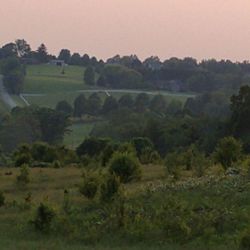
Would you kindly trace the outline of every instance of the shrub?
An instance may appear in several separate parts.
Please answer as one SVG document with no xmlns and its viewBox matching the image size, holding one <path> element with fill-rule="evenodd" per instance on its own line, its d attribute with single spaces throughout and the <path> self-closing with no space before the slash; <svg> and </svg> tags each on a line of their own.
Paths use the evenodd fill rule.
<svg viewBox="0 0 250 250">
<path fill-rule="evenodd" d="M 131 181 L 131 180 L 140 178 L 141 176 L 141 172 L 140 165 L 137 158 L 132 154 L 128 153 L 122 153 L 118 152 L 113 155 L 113 156 L 109 164 L 109 170 L 112 175 L 113 173 L 119 177 L 122 183 L 126 183 Z"/>
<path fill-rule="evenodd" d="M 139 158 L 141 163 L 144 164 L 148 164 L 152 163 L 157 164 L 161 162 L 161 158 L 158 152 L 153 150 L 150 148 L 145 148 L 142 152 Z"/>
<path fill-rule="evenodd" d="M 107 177 L 102 185 L 101 184 L 100 191 L 100 197 L 101 201 L 106 202 L 107 202 L 113 199 L 116 194 L 118 193 L 120 186 L 120 181 L 118 177 L 116 175 L 112 174 Z"/>
<path fill-rule="evenodd" d="M 214 153 L 215 160 L 222 165 L 225 170 L 233 166 L 231 165 L 236 162 L 241 158 L 242 154 L 242 146 L 241 142 L 237 141 L 235 138 L 231 137 L 226 137 L 219 141 Z"/>
<path fill-rule="evenodd" d="M 110 140 L 105 139 L 90 137 L 92 138 L 89 138 L 85 139 L 83 143 L 76 149 L 78 156 L 88 155 L 88 156 L 92 157 L 100 155 L 107 145 L 108 145 L 109 141 Z"/>
<path fill-rule="evenodd" d="M 94 199 L 94 198 L 97 193 L 99 185 L 99 179 L 96 173 L 88 171 L 88 172 L 83 174 L 83 182 L 80 186 L 79 190 L 81 194 L 83 194 L 86 198 L 90 199 Z"/>
<path fill-rule="evenodd" d="M 53 167 L 51 168 L 56 168 L 57 169 L 62 168 L 62 165 L 60 161 L 58 160 L 57 160 L 53 162 L 51 166 Z"/>
<path fill-rule="evenodd" d="M 0 193 L 0 207 L 2 207 L 5 203 L 5 197 L 3 192 L 1 190 Z"/>
<path fill-rule="evenodd" d="M 249 250 L 250 248 L 250 231 L 248 230 L 246 230 L 242 235 L 240 241 L 240 245 L 239 249 L 244 250 Z"/>
<path fill-rule="evenodd" d="M 48 162 L 52 163 L 53 161 L 57 159 L 57 153 L 55 148 L 51 146 L 46 143 L 42 142 L 37 142 L 33 144 L 31 149 L 31 153 L 34 160 L 40 162 Z"/>
<path fill-rule="evenodd" d="M 16 168 L 17 167 L 19 167 L 24 164 L 30 164 L 31 160 L 32 162 L 32 157 L 30 152 L 30 148 L 29 145 L 25 144 L 23 144 L 19 146 L 17 150 L 14 154 L 14 159 Z"/>
<path fill-rule="evenodd" d="M 24 164 L 23 164 L 20 169 L 20 173 L 17 177 L 17 182 L 20 184 L 28 184 L 30 181 L 29 175 L 30 173 L 28 165 Z"/>
<path fill-rule="evenodd" d="M 170 153 L 166 156 L 165 161 L 165 165 L 167 168 L 168 173 L 172 175 L 173 175 L 178 171 L 179 171 L 181 166 L 183 166 L 183 160 L 182 156 L 178 153 L 176 152 L 172 152 L 174 153 Z"/>
<path fill-rule="evenodd" d="M 143 137 L 136 137 L 138 138 L 133 138 L 132 140 L 132 144 L 135 148 L 137 153 L 138 158 L 139 157 L 142 155 L 145 150 L 146 149 L 150 149 L 152 152 L 153 148 L 153 145 L 151 141 L 150 140 L 150 139 Z"/>
<path fill-rule="evenodd" d="M 51 229 L 52 222 L 56 215 L 55 211 L 50 207 L 47 205 L 43 203 L 41 203 L 37 209 L 36 214 L 34 221 L 31 221 L 34 223 L 36 230 L 40 231 L 47 232 Z"/>
<path fill-rule="evenodd" d="M 18 167 L 22 166 L 24 164 L 30 164 L 32 159 L 30 154 L 28 153 L 22 153 L 15 156 L 15 166 Z"/>
</svg>

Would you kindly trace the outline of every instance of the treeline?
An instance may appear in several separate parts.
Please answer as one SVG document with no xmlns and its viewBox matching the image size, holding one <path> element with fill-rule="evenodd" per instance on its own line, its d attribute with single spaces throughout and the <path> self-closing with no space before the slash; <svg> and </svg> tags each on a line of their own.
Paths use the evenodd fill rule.
<svg viewBox="0 0 250 250">
<path fill-rule="evenodd" d="M 160 94 L 152 96 L 148 95 L 150 94 L 142 93 L 139 94 L 135 97 L 133 97 L 129 94 L 124 94 L 118 99 L 112 96 L 108 96 L 103 100 L 98 93 L 92 93 L 88 98 L 83 94 L 81 94 L 74 100 L 73 107 L 66 101 L 61 101 L 56 105 L 56 110 L 64 113 L 71 116 L 76 117 L 81 117 L 85 115 L 96 116 L 108 116 L 115 112 L 118 113 L 125 109 L 140 113 L 141 112 L 151 111 L 156 113 L 160 115 L 164 115 L 168 114 L 173 115 L 177 113 L 182 111 L 183 102 L 176 100 L 168 101 L 167 98 Z"/>
<path fill-rule="evenodd" d="M 19 144 L 26 143 L 30 144 L 38 141 L 42 141 L 53 145 L 56 144 L 61 144 L 65 134 L 68 130 L 70 123 L 69 117 L 63 113 L 47 108 L 41 108 L 34 106 L 22 108 L 17 107 L 13 109 L 10 114 L 4 115 L 1 116 L 0 136 L 0 140 L 1 150 L 6 153 L 12 152 L 17 148 Z"/>
<path fill-rule="evenodd" d="M 250 83 L 249 72 L 250 74 L 250 63 L 247 61 L 240 63 L 227 60 L 216 61 L 215 59 L 204 60 L 200 62 L 193 58 L 186 58 L 182 59 L 176 58 L 172 58 L 162 61 L 157 57 L 151 57 L 147 58 L 143 61 L 139 59 L 136 55 L 126 56 L 122 57 L 118 55 L 111 58 L 105 62 L 87 54 L 81 55 L 78 53 L 72 53 L 67 49 L 62 49 L 58 56 L 51 55 L 43 43 L 34 52 L 25 40 L 18 39 L 15 43 L 9 43 L 0 48 L 0 60 L 9 57 L 16 57 L 20 59 L 23 64 L 31 64 L 46 63 L 54 59 L 64 60 L 65 64 L 82 66 L 87 68 L 85 82 L 90 85 L 94 85 L 107 88 L 144 89 L 165 90 L 177 92 L 193 92 L 202 93 L 222 90 L 231 93 L 239 89 L 242 85 L 246 85 Z"/>
</svg>

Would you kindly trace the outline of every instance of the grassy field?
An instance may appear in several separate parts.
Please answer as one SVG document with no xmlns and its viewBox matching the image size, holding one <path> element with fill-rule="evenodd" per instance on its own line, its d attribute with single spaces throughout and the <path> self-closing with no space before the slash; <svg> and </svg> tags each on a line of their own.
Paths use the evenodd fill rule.
<svg viewBox="0 0 250 250">
<path fill-rule="evenodd" d="M 34 65 L 30 66 L 27 66 L 27 73 L 25 82 L 25 86 L 23 91 L 25 99 L 31 104 L 35 104 L 40 106 L 44 106 L 54 108 L 59 101 L 65 100 L 72 104 L 74 100 L 81 92 L 88 96 L 94 92 L 99 92 L 100 97 L 104 100 L 104 98 L 108 95 L 102 90 L 99 91 L 96 87 L 85 86 L 83 79 L 84 73 L 85 68 L 78 66 L 67 66 L 65 70 L 65 74 L 61 74 L 62 70 L 59 66 L 45 65 Z M 146 91 L 151 96 L 158 94 L 164 95 L 168 101 L 175 99 L 185 102 L 188 97 L 194 96 L 193 94 L 181 93 L 172 93 L 164 91 Z M 119 98 L 126 93 L 130 93 L 133 97 L 137 97 L 138 93 L 145 91 L 132 90 L 109 90 L 108 93 L 118 99 Z"/>
<path fill-rule="evenodd" d="M 89 134 L 96 123 L 85 123 L 77 122 L 79 123 L 74 123 L 69 129 L 72 131 L 65 135 L 63 144 L 71 148 L 75 148 L 83 142 L 83 141 Z"/>
<path fill-rule="evenodd" d="M 67 189 L 70 194 L 70 201 L 72 205 L 81 207 L 88 201 L 79 193 L 78 186 L 81 182 L 82 169 L 78 168 L 71 167 L 60 169 L 45 169 L 41 168 L 31 169 L 31 183 L 24 187 L 17 185 L 16 178 L 19 173 L 18 168 L 0 168 L 0 189 L 5 193 L 6 199 L 6 203 L 5 207 L 0 208 L 0 240 L 1 244 L 0 249 L 11 250 L 55 250 L 68 249 L 72 250 L 81 249 L 101 249 L 110 249 L 110 242 L 106 242 L 107 246 L 105 248 L 105 243 L 98 244 L 94 247 L 86 246 L 81 242 L 70 241 L 70 239 L 64 240 L 64 237 L 48 236 L 50 235 L 35 233 L 29 222 L 33 218 L 35 213 L 34 208 L 44 201 L 48 202 L 58 210 L 63 206 L 64 196 L 64 190 Z M 151 181 L 164 177 L 164 170 L 161 166 L 155 167 L 150 170 L 149 166 L 143 169 L 143 176 L 141 184 L 138 184 L 137 187 L 149 181 L 149 175 Z M 143 243 L 138 243 L 138 246 L 127 247 L 118 244 L 111 249 L 123 250 L 128 249 L 155 249 L 152 247 L 146 247 Z M 25 198 L 29 194 L 31 194 L 31 208 L 27 208 Z M 127 186 L 131 191 L 135 188 L 133 184 Z M 6 175 L 6 173 L 11 173 L 11 175 Z"/>
<path fill-rule="evenodd" d="M 90 202 L 79 193 L 78 187 L 81 182 L 82 168 L 66 167 L 61 169 L 45 168 L 30 169 L 31 182 L 25 186 L 17 185 L 16 178 L 20 171 L 16 168 L 0 168 L 0 189 L 4 192 L 6 199 L 5 206 L 0 208 L 0 235 L 1 249 L 11 250 L 17 249 L 30 250 L 70 249 L 68 250 L 87 249 L 103 250 L 107 249 L 120 250 L 130 249 L 134 250 L 145 249 L 155 250 L 160 249 L 179 250 L 184 249 L 189 250 L 238 249 L 241 232 L 248 227 L 250 198 L 249 200 L 250 185 L 244 178 L 204 176 L 200 179 L 195 179 L 184 173 L 182 179 L 174 183 L 168 178 L 164 166 L 154 165 L 142 166 L 142 177 L 140 181 L 133 182 L 124 186 L 128 204 L 128 209 L 133 206 L 132 213 L 138 213 L 137 219 L 132 228 L 124 228 L 127 235 L 119 235 L 118 231 L 113 233 L 110 237 L 106 236 L 101 240 L 95 240 L 95 243 L 84 243 L 80 240 L 73 240 L 66 231 L 66 235 L 41 233 L 34 231 L 33 225 L 29 223 L 34 217 L 37 206 L 42 202 L 49 203 L 58 213 L 63 209 L 65 198 L 65 189 L 68 189 L 70 206 L 80 208 L 88 207 L 86 212 L 91 214 L 91 210 L 97 206 L 97 201 Z M 191 228 L 197 231 L 191 233 L 193 238 L 185 239 L 184 235 L 191 236 L 184 223 L 179 229 L 173 224 L 169 224 L 176 229 L 171 237 L 177 237 L 176 241 L 163 243 L 166 236 L 157 231 L 158 226 L 153 215 L 156 208 L 160 226 L 173 222 L 179 223 L 180 216 L 184 221 L 189 221 Z M 142 236 L 139 231 L 143 229 L 145 240 L 140 240 Z M 96 218 L 87 217 L 94 225 Z M 28 203 L 26 198 L 29 194 L 31 198 Z M 67 214 L 73 218 L 78 219 L 72 214 Z M 69 232 L 74 231 L 74 228 L 69 228 Z M 86 235 L 79 234 L 80 239 Z M 95 236 L 95 231 L 90 232 Z M 188 216 L 192 216 L 190 222 Z M 84 219 L 85 213 L 81 215 Z"/>
<path fill-rule="evenodd" d="M 27 66 L 27 73 L 23 93 L 37 93 L 39 94 L 54 93 L 78 90 L 82 89 L 85 87 L 83 79 L 84 73 L 85 68 L 78 66 L 67 66 L 65 69 L 65 74 L 62 74 L 62 68 L 57 66 L 49 65 L 46 64 L 42 65 L 35 65 Z"/>
</svg>

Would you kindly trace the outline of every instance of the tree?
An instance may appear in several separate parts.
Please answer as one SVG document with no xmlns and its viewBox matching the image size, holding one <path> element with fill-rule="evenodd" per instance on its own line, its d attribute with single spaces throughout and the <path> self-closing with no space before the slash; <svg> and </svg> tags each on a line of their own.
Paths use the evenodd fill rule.
<svg viewBox="0 0 250 250">
<path fill-rule="evenodd" d="M 97 156 L 101 154 L 109 143 L 109 140 L 99 138 L 92 137 L 85 139 L 79 146 L 76 151 L 78 155 L 78 156 L 82 156 L 87 155 L 91 157 Z"/>
<path fill-rule="evenodd" d="M 57 104 L 56 109 L 58 112 L 62 112 L 69 116 L 72 115 L 73 109 L 69 103 L 68 102 L 64 100 L 65 101 L 61 101 Z"/>
<path fill-rule="evenodd" d="M 71 58 L 71 54 L 69 50 L 67 49 L 62 49 L 59 54 L 58 58 L 59 60 L 63 60 L 64 62 L 68 64 L 69 63 Z"/>
<path fill-rule="evenodd" d="M 102 105 L 102 101 L 98 94 L 96 93 L 92 94 L 88 99 L 87 106 L 87 113 L 90 115 L 98 115 L 100 113 Z"/>
<path fill-rule="evenodd" d="M 235 138 L 231 137 L 225 137 L 219 141 L 215 150 L 214 157 L 215 155 L 215 160 L 222 165 L 224 169 L 226 169 L 230 167 L 241 158 L 242 152 L 242 146 L 241 142 L 237 141 Z"/>
<path fill-rule="evenodd" d="M 44 63 L 48 62 L 48 54 L 46 46 L 43 43 L 38 47 L 36 55 L 37 59 L 40 63 Z"/>
<path fill-rule="evenodd" d="M 109 114 L 109 113 L 118 109 L 118 105 L 117 100 L 112 96 L 110 96 L 106 98 L 104 104 L 103 103 L 102 113 L 105 114 Z"/>
<path fill-rule="evenodd" d="M 134 101 L 130 94 L 126 94 L 122 96 L 121 97 L 118 102 L 119 103 L 119 107 L 122 108 L 127 108 L 132 109 L 134 105 Z"/>
<path fill-rule="evenodd" d="M 107 64 L 104 68 L 101 73 L 100 78 L 105 80 L 104 81 L 100 83 L 105 84 L 107 85 L 105 86 L 110 86 L 114 88 L 132 88 L 130 89 L 140 88 L 142 83 L 142 75 L 138 72 L 136 70 L 130 69 L 124 66 L 120 65 L 111 65 Z"/>
<path fill-rule="evenodd" d="M 29 44 L 23 39 L 17 39 L 15 42 L 18 56 L 22 58 L 23 57 L 27 57 L 31 51 L 31 48 Z"/>
<path fill-rule="evenodd" d="M 61 142 L 63 139 L 64 135 L 68 130 L 68 128 L 70 124 L 69 117 L 66 115 L 58 111 L 47 108 L 40 108 L 35 111 L 35 115 L 36 115 L 39 121 L 42 135 L 42 140 L 49 143 L 54 144 Z"/>
<path fill-rule="evenodd" d="M 145 111 L 147 108 L 149 104 L 150 100 L 150 99 L 148 95 L 149 94 L 143 93 L 139 94 L 138 94 L 135 101 L 135 108 L 137 112 L 145 112 Z"/>
<path fill-rule="evenodd" d="M 4 78 L 3 77 L 4 84 L 9 93 L 14 94 L 20 94 L 21 91 L 23 87 L 24 81 L 24 71 L 23 67 L 20 62 L 17 58 L 11 57 L 12 58 L 8 58 L 3 62 L 2 71 Z"/>
<path fill-rule="evenodd" d="M 72 65 L 81 65 L 81 57 L 79 53 L 74 53 L 71 58 L 70 63 Z"/>
<path fill-rule="evenodd" d="M 84 76 L 84 81 L 87 85 L 91 85 L 91 86 L 95 85 L 95 73 L 93 67 L 89 66 L 85 71 Z"/>
<path fill-rule="evenodd" d="M 160 113 L 165 113 L 166 111 L 166 102 L 165 98 L 161 95 L 157 95 L 155 96 L 154 96 L 150 103 L 150 109 L 155 112 Z"/>
<path fill-rule="evenodd" d="M 10 43 L 6 44 L 2 47 L 1 52 L 1 57 L 4 58 L 13 57 L 17 57 L 17 48 L 15 43 Z"/>
<path fill-rule="evenodd" d="M 245 86 L 241 87 L 238 95 L 233 95 L 231 98 L 231 109 L 232 113 L 230 122 L 233 134 L 237 137 L 241 138 L 244 144 L 245 149 L 249 152 L 250 150 L 250 126 L 249 128 L 250 120 L 250 87 L 248 86 Z"/>
<path fill-rule="evenodd" d="M 90 59 L 89 55 L 86 54 L 85 53 L 81 59 L 81 64 L 85 67 L 89 66 L 90 64 Z"/>
<path fill-rule="evenodd" d="M 86 114 L 87 110 L 87 100 L 84 95 L 85 94 L 82 94 L 80 95 L 75 99 L 74 104 L 74 116 L 76 117 L 80 117 L 85 114 Z"/>
</svg>

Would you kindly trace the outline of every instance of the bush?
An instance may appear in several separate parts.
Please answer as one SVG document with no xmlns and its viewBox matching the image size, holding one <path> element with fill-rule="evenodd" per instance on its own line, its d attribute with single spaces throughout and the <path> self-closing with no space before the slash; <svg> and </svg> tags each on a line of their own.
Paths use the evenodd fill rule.
<svg viewBox="0 0 250 250">
<path fill-rule="evenodd" d="M 140 157 L 146 149 L 149 150 L 153 151 L 153 144 L 150 140 L 150 139 L 143 137 L 136 137 L 138 138 L 133 138 L 132 140 L 132 144 L 135 148 L 137 153 L 137 156 Z"/>
<path fill-rule="evenodd" d="M 28 153 L 22 153 L 15 156 L 15 166 L 18 167 L 19 167 L 24 164 L 30 164 L 32 159 L 30 154 Z"/>
<path fill-rule="evenodd" d="M 100 197 L 101 201 L 106 202 L 111 201 L 118 192 L 120 187 L 120 182 L 119 178 L 115 175 L 112 174 L 107 177 L 102 185 L 101 184 L 100 191 Z"/>
<path fill-rule="evenodd" d="M 137 179 L 141 177 L 141 172 L 140 165 L 137 158 L 132 154 L 128 153 L 122 153 L 116 152 L 113 156 L 109 164 L 109 170 L 111 174 L 113 174 L 117 175 L 122 183 L 126 183 L 132 181 L 133 179 Z"/>
<path fill-rule="evenodd" d="M 5 202 L 5 197 L 2 191 L 0 191 L 0 207 L 4 206 Z"/>
<path fill-rule="evenodd" d="M 33 222 L 35 226 L 36 230 L 40 231 L 47 232 L 51 229 L 52 222 L 56 215 L 55 211 L 52 208 L 45 204 L 41 203 L 37 209 L 36 215 L 34 220 Z"/>
<path fill-rule="evenodd" d="M 139 158 L 141 163 L 144 164 L 148 164 L 152 163 L 157 164 L 161 162 L 161 158 L 158 152 L 153 150 L 150 148 L 145 148 L 142 152 Z"/>
<path fill-rule="evenodd" d="M 240 248 L 238 249 L 245 250 L 249 250 L 250 248 L 250 231 L 248 230 L 246 231 L 245 231 L 241 237 L 240 242 Z"/>
<path fill-rule="evenodd" d="M 30 181 L 29 175 L 30 173 L 28 165 L 24 164 L 23 164 L 20 169 L 20 173 L 17 177 L 17 183 L 22 184 L 28 184 Z"/>
<path fill-rule="evenodd" d="M 174 175 L 175 176 L 178 172 L 179 174 L 180 169 L 183 165 L 183 158 L 179 153 L 175 152 L 174 153 L 170 153 L 166 156 L 165 161 L 165 165 L 167 168 L 168 174 Z"/>
<path fill-rule="evenodd" d="M 242 154 L 242 146 L 241 142 L 237 141 L 235 138 L 231 137 L 226 137 L 224 138 L 218 142 L 218 144 L 214 153 L 215 160 L 222 165 L 225 170 L 233 166 L 231 165 L 236 162 L 241 158 Z"/>
<path fill-rule="evenodd" d="M 89 138 L 85 139 L 83 143 L 76 149 L 77 155 L 80 157 L 86 155 L 92 157 L 100 155 L 107 145 L 108 145 L 109 141 L 110 140 L 104 139 L 103 139 L 91 137 L 92 138 Z"/>
<path fill-rule="evenodd" d="M 80 186 L 79 190 L 81 194 L 83 194 L 86 198 L 90 199 L 94 199 L 94 198 L 97 193 L 99 185 L 99 179 L 96 173 L 88 171 L 88 172 L 83 174 L 83 182 Z"/>
<path fill-rule="evenodd" d="M 51 146 L 46 143 L 42 142 L 37 142 L 33 144 L 31 149 L 32 159 L 33 157 L 34 161 L 41 162 L 48 162 L 52 163 L 53 161 L 57 159 L 57 153 L 55 148 Z"/>
<path fill-rule="evenodd" d="M 57 161 L 54 161 L 51 165 L 52 168 L 56 168 L 57 169 L 62 168 L 62 165 L 60 161 L 59 160 L 55 160 Z"/>
</svg>

